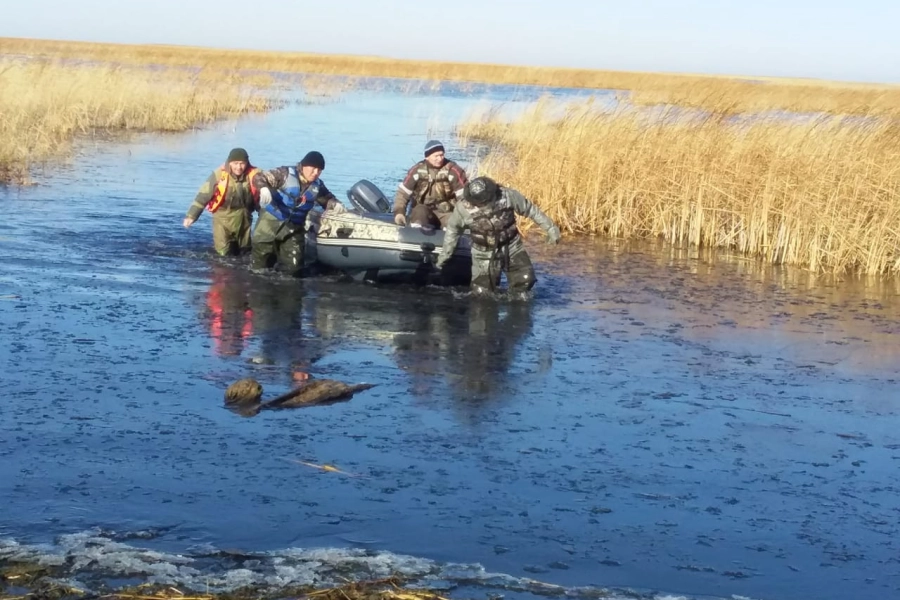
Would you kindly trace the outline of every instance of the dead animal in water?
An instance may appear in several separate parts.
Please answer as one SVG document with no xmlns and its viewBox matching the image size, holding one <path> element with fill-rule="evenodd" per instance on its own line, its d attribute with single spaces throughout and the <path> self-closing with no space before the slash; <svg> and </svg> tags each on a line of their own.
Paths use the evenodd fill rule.
<svg viewBox="0 0 900 600">
<path fill-rule="evenodd" d="M 225 393 L 225 404 L 249 404 L 260 403 L 263 391 L 262 385 L 254 379 L 249 378 L 239 380 L 229 386 Z"/>
<path fill-rule="evenodd" d="M 289 391 L 268 401 L 261 401 L 263 390 L 262 385 L 254 379 L 248 378 L 237 381 L 228 387 L 225 393 L 225 405 L 245 416 L 253 416 L 261 410 L 269 410 L 304 407 L 329 404 L 350 399 L 355 392 L 371 388 L 375 384 L 347 384 L 333 380 L 309 380 Z"/>
<path fill-rule="evenodd" d="M 302 385 L 279 397 L 263 403 L 263 408 L 274 409 L 293 408 L 326 404 L 343 400 L 348 400 L 355 392 L 371 388 L 375 384 L 347 384 L 333 380 L 309 380 Z"/>
</svg>

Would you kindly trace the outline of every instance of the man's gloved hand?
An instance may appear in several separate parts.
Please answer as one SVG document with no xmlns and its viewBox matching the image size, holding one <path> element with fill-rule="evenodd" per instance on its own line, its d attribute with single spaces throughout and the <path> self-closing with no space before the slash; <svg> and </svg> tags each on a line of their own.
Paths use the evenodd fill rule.
<svg viewBox="0 0 900 600">
<path fill-rule="evenodd" d="M 561 235 L 558 227 L 553 225 L 547 232 L 547 243 L 551 245 L 555 245 L 559 243 Z"/>
<path fill-rule="evenodd" d="M 269 205 L 272 201 L 272 194 L 270 188 L 264 186 L 259 193 L 259 201 L 260 207 L 264 207 Z"/>
<path fill-rule="evenodd" d="M 400 226 L 405 226 L 407 225 L 407 221 L 406 216 L 402 213 L 396 213 L 394 217 L 394 223 Z"/>
<path fill-rule="evenodd" d="M 186 229 L 187 228 L 191 227 L 195 221 L 196 220 L 190 217 L 185 217 L 183 221 L 183 225 Z"/>
<path fill-rule="evenodd" d="M 341 214 L 347 212 L 346 207 L 341 203 L 337 201 L 334 201 L 329 204 L 327 211 L 333 214 Z"/>
</svg>

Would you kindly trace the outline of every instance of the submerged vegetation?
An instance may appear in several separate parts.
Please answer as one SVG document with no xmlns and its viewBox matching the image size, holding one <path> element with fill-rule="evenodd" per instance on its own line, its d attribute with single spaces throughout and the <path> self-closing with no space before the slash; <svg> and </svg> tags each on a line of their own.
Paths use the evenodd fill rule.
<svg viewBox="0 0 900 600">
<path fill-rule="evenodd" d="M 113 66 L 108 64 L 65 64 L 59 61 L 20 61 L 8 59 L 0 61 L 0 162 L 0 182 L 27 182 L 29 167 L 45 160 L 64 156 L 76 135 L 128 131 L 182 131 L 227 116 L 268 109 L 272 102 L 264 94 L 242 85 L 236 80 L 205 72 L 189 73 L 183 70 Z"/>
<path fill-rule="evenodd" d="M 612 112 L 600 110 L 592 101 L 559 107 L 543 100 L 517 119 L 508 122 L 493 114 L 474 116 L 460 127 L 461 139 L 486 142 L 492 150 L 479 164 L 480 171 L 524 191 L 569 233 L 600 233 L 619 238 L 662 238 L 671 243 L 734 249 L 776 264 L 803 265 L 813 270 L 839 273 L 855 270 L 870 274 L 900 274 L 900 126 L 889 119 L 850 119 L 825 116 L 804 119 L 769 116 L 730 118 L 726 109 L 709 113 L 659 112 L 622 108 Z"/>
</svg>

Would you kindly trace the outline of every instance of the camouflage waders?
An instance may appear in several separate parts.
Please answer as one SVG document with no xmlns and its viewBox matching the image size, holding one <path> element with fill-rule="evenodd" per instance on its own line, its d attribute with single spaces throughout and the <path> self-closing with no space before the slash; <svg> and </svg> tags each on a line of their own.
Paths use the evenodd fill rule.
<svg viewBox="0 0 900 600">
<path fill-rule="evenodd" d="M 499 247 L 492 252 L 488 252 L 473 250 L 472 257 L 472 279 L 471 286 L 474 291 L 480 293 L 497 291 L 500 285 L 501 275 L 505 271 L 507 280 L 509 293 L 521 293 L 531 290 L 536 282 L 535 272 L 529 256 L 520 238 L 518 237 L 510 243 Z"/>
<path fill-rule="evenodd" d="M 212 214 L 212 228 L 214 248 L 220 256 L 233 256 L 250 252 L 251 248 L 251 235 L 252 213 L 245 209 L 229 209 L 221 208 Z"/>
<path fill-rule="evenodd" d="M 294 276 L 300 276 L 304 265 L 305 237 L 304 225 L 278 220 L 267 212 L 261 211 L 254 233 L 254 238 L 251 257 L 251 269 L 270 269 L 278 265 L 287 272 Z"/>
</svg>

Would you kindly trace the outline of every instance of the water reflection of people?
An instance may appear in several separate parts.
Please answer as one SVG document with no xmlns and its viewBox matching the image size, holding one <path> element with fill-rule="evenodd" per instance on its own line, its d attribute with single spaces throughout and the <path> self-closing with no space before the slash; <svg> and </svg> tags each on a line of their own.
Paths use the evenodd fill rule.
<svg viewBox="0 0 900 600">
<path fill-rule="evenodd" d="M 229 285 L 229 278 L 226 274 L 228 268 L 219 266 L 213 268 L 213 279 L 205 297 L 205 303 L 209 334 L 215 354 L 221 357 L 233 357 L 241 355 L 253 331 L 253 313 L 245 296 Z"/>
<path fill-rule="evenodd" d="M 512 384 L 509 374 L 519 344 L 532 332 L 532 303 L 499 301 L 491 297 L 475 297 L 464 303 L 446 293 L 408 292 L 397 293 L 395 289 L 363 288 L 356 286 L 341 286 L 339 303 L 310 301 L 309 310 L 318 330 L 323 336 L 342 340 L 355 339 L 392 348 L 395 362 L 408 375 L 410 392 L 417 398 L 423 400 L 441 396 L 438 392 L 450 388 L 456 398 L 463 400 L 489 400 L 497 397 Z"/>
<path fill-rule="evenodd" d="M 411 392 L 418 397 L 427 398 L 434 393 L 435 376 L 441 377 L 449 386 L 457 401 L 476 401 L 475 405 L 465 405 L 476 409 L 483 403 L 497 398 L 510 388 L 512 381 L 509 374 L 520 342 L 530 334 L 533 324 L 530 303 L 502 303 L 490 298 L 474 298 L 462 311 L 435 312 L 414 322 L 414 331 L 396 335 L 394 341 L 394 353 L 397 364 L 407 372 L 411 380 Z"/>
<path fill-rule="evenodd" d="M 205 296 L 206 318 L 214 352 L 220 357 L 238 357 L 249 351 L 252 345 L 257 345 L 257 351 L 249 358 L 260 363 L 288 366 L 294 379 L 304 378 L 310 364 L 322 355 L 322 347 L 317 339 L 303 339 L 303 290 L 296 280 L 266 277 L 226 265 L 214 264 L 211 271 L 212 282 Z"/>
<path fill-rule="evenodd" d="M 409 390 L 417 400 L 426 403 L 445 400 L 449 389 L 454 409 L 475 420 L 486 403 L 507 397 L 515 382 L 511 376 L 518 348 L 532 332 L 532 303 L 499 301 L 491 297 L 475 297 L 463 302 L 447 294 L 401 292 L 399 299 L 396 289 L 380 289 L 322 281 L 315 282 L 315 294 L 304 300 L 301 284 L 292 278 L 271 278 L 217 264 L 213 269 L 213 282 L 206 296 L 210 331 L 217 353 L 223 356 L 242 355 L 302 371 L 323 355 L 328 346 L 355 340 L 390 348 L 397 366 L 407 373 Z M 312 327 L 316 331 L 303 334 L 303 327 Z M 340 303 L 330 300 L 336 295 L 340 296 Z"/>
</svg>

